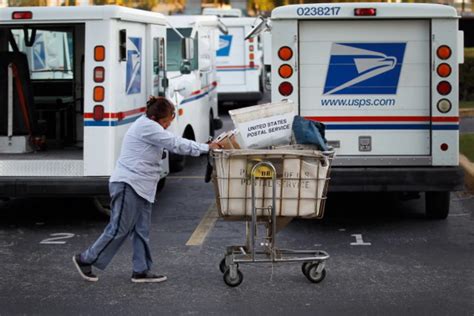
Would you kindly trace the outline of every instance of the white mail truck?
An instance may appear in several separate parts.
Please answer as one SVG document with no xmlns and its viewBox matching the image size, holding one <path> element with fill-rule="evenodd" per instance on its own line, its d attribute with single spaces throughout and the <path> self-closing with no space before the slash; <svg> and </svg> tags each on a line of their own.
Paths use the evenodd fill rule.
<svg viewBox="0 0 474 316">
<path fill-rule="evenodd" d="M 204 99 L 214 87 L 215 78 L 208 78 L 203 75 L 198 82 L 192 79 L 185 83 L 178 84 L 176 78 L 168 79 L 169 74 L 178 77 L 193 74 L 188 64 L 193 63 L 189 45 L 192 40 L 188 38 L 183 39 L 183 56 L 181 65 L 167 73 L 166 47 L 168 22 L 161 14 L 115 6 L 93 6 L 89 7 L 37 7 L 5 8 L 0 11 L 0 197 L 59 195 L 108 196 L 108 178 L 113 170 L 120 151 L 123 137 L 132 122 L 144 113 L 146 101 L 150 95 L 168 96 L 178 102 L 178 117 L 172 129 L 180 135 L 189 128 L 197 141 L 206 141 L 212 128 L 210 122 L 218 114 L 210 99 L 201 103 L 191 102 L 192 96 L 196 99 Z M 191 91 L 188 97 L 182 90 L 179 96 L 168 88 L 170 81 L 174 88 L 180 87 Z M 168 158 L 165 152 L 162 177 L 168 175 Z"/>
<path fill-rule="evenodd" d="M 300 115 L 312 120 L 323 122 L 326 126 L 326 137 L 336 152 L 329 188 L 333 191 L 389 191 L 415 193 L 424 192 L 427 216 L 431 218 L 446 218 L 449 212 L 450 192 L 462 188 L 462 173 L 459 166 L 458 66 L 463 61 L 463 35 L 458 30 L 458 16 L 455 9 L 450 6 L 431 4 L 348 3 L 285 5 L 273 10 L 271 17 L 272 31 L 272 102 L 288 99 L 293 101 Z"/>
<path fill-rule="evenodd" d="M 199 16 L 184 15 L 180 16 L 166 16 L 168 22 L 166 58 L 167 62 L 167 77 L 169 81 L 169 94 L 177 108 L 177 117 L 170 127 L 171 131 L 185 138 L 201 142 L 206 142 L 210 136 L 214 136 L 215 130 L 222 127 L 222 123 L 218 117 L 217 88 L 218 84 L 216 62 L 216 56 L 219 34 L 226 31 L 216 16 Z M 184 169 L 185 156 L 170 154 L 170 171 L 175 172 Z M 182 52 L 187 43 L 189 57 L 184 60 Z"/>
<path fill-rule="evenodd" d="M 235 18 L 233 17 L 221 18 L 221 21 L 228 27 L 228 34 L 221 34 L 217 54 L 217 66 L 219 82 L 218 89 L 218 96 L 220 104 L 227 101 L 249 105 L 255 105 L 263 96 L 263 79 L 262 75 L 263 65 L 263 54 L 262 45 L 259 36 L 245 40 L 245 35 L 250 32 L 255 22 L 255 18 L 243 17 Z"/>
</svg>

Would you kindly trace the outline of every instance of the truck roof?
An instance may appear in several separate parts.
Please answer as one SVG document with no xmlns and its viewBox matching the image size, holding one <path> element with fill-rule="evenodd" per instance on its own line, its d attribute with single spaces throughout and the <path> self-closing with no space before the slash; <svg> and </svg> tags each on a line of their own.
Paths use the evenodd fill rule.
<svg viewBox="0 0 474 316">
<path fill-rule="evenodd" d="M 91 20 L 99 20 L 118 19 L 126 21 L 138 22 L 155 24 L 166 25 L 166 21 L 163 15 L 159 13 L 124 7 L 113 5 L 108 5 L 104 6 L 52 7 L 8 7 L 0 10 L 0 23 L 20 23 L 53 22 L 68 22 L 75 21 L 75 22 Z M 32 19 L 12 19 L 13 12 L 32 12 Z"/>
<path fill-rule="evenodd" d="M 459 18 L 455 8 L 447 5 L 418 3 L 362 3 L 323 3 L 315 4 L 289 5 L 276 8 L 272 12 L 271 19 L 338 19 L 357 18 L 364 19 L 368 18 L 373 19 L 400 18 L 400 19 L 425 18 Z M 354 9 L 359 8 L 376 8 L 376 16 L 354 16 Z M 322 10 L 318 11 L 304 8 L 319 8 L 317 7 L 329 8 L 327 12 Z M 331 9 L 330 8 L 340 8 L 339 10 Z"/>
<path fill-rule="evenodd" d="M 218 24 L 218 20 L 217 16 L 211 15 L 207 16 L 197 15 L 175 15 L 173 16 L 166 16 L 166 20 L 167 18 L 174 27 L 190 27 L 194 26 L 195 23 L 198 23 L 198 25 L 205 26 L 217 26 Z"/>
<path fill-rule="evenodd" d="M 221 20 L 225 25 L 230 26 L 253 26 L 259 20 L 255 17 L 242 17 L 238 18 L 234 17 L 223 17 L 225 18 L 221 18 Z"/>
<path fill-rule="evenodd" d="M 221 17 L 242 17 L 242 12 L 240 9 L 234 8 L 227 9 L 215 8 L 204 8 L 202 13 L 204 14 L 202 15 L 215 15 Z"/>
</svg>

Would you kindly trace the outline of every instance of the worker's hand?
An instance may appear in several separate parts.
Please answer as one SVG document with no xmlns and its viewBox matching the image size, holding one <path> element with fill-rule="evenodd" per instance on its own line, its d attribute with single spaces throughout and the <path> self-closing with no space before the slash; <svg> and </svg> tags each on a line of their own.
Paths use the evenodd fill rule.
<svg viewBox="0 0 474 316">
<path fill-rule="evenodd" d="M 209 149 L 221 149 L 222 147 L 222 145 L 214 142 L 210 142 L 212 143 L 209 143 Z"/>
</svg>

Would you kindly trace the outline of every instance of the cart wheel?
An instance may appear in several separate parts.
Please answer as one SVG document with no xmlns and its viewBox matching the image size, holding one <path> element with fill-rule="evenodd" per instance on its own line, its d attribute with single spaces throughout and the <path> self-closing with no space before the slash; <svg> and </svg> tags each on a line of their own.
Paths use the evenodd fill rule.
<svg viewBox="0 0 474 316">
<path fill-rule="evenodd" d="M 222 274 L 223 273 L 228 269 L 228 265 L 227 267 L 225 260 L 226 261 L 224 257 L 220 262 L 219 267 L 220 270 Z"/>
<path fill-rule="evenodd" d="M 239 271 L 241 270 L 237 270 L 237 277 L 235 278 L 231 278 L 230 275 L 230 269 L 227 269 L 224 273 L 223 277 L 226 284 L 231 287 L 236 287 L 238 286 L 242 283 L 243 279 L 243 274 Z"/>
<path fill-rule="evenodd" d="M 312 263 L 313 262 L 306 261 L 308 262 L 304 262 L 302 265 L 302 271 L 305 276 L 307 275 L 308 271 L 308 269 Z"/>
<path fill-rule="evenodd" d="M 219 268 L 222 274 L 223 273 L 230 267 L 227 264 L 226 266 L 225 258 L 225 256 L 221 261 L 219 265 Z M 238 269 L 239 265 L 236 262 L 237 267 Z"/>
<path fill-rule="evenodd" d="M 307 273 L 305 274 L 309 281 L 310 281 L 313 283 L 318 283 L 322 281 L 325 277 L 326 275 L 326 271 L 325 269 L 321 270 L 322 271 L 318 273 L 317 271 L 319 264 L 320 263 L 314 263 L 310 265 L 307 270 Z"/>
</svg>

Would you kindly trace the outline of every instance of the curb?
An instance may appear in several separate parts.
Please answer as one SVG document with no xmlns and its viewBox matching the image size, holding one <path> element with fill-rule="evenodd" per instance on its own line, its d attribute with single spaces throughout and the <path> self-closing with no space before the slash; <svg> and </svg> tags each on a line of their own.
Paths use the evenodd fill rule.
<svg viewBox="0 0 474 316">
<path fill-rule="evenodd" d="M 460 153 L 459 161 L 460 165 L 464 171 L 465 173 L 465 183 L 467 188 L 470 192 L 474 193 L 474 163 L 473 163 L 465 156 L 461 154 Z"/>
<path fill-rule="evenodd" d="M 463 109 L 459 109 L 459 116 L 462 117 L 473 117 L 474 115 L 474 109 L 468 108 L 470 109 L 464 108 Z"/>
</svg>

